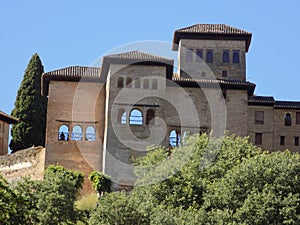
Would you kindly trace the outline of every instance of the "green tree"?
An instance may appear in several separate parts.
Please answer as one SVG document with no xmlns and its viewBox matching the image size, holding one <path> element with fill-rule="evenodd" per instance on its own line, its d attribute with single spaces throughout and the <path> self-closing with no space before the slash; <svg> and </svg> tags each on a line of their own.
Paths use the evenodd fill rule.
<svg viewBox="0 0 300 225">
<path fill-rule="evenodd" d="M 104 174 L 104 173 L 96 171 L 94 171 L 90 173 L 88 178 L 89 178 L 90 182 L 91 180 L 93 184 L 93 189 L 97 191 L 98 193 L 98 197 L 102 196 L 105 193 L 111 192 L 111 188 L 112 184 L 111 178 Z"/>
<path fill-rule="evenodd" d="M 13 152 L 30 147 L 33 145 L 38 146 L 45 146 L 45 131 L 46 123 L 47 101 L 47 97 L 41 95 L 41 76 L 43 72 L 43 66 L 38 54 L 34 54 L 31 59 L 28 65 L 24 75 L 23 80 L 19 88 L 16 99 L 14 108 L 11 115 L 19 119 L 19 123 L 13 125 L 11 130 L 11 134 L 12 138 L 9 147 Z"/>
</svg>

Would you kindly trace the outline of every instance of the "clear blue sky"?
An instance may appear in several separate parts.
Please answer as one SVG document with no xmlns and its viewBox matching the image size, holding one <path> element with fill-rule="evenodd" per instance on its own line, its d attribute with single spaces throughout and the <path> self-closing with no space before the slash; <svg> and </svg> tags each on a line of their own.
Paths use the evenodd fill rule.
<svg viewBox="0 0 300 225">
<path fill-rule="evenodd" d="M 73 65 L 89 66 L 98 57 L 116 47 L 132 42 L 148 40 L 155 40 L 171 42 L 174 30 L 198 23 L 223 23 L 252 32 L 253 36 L 252 43 L 247 58 L 247 74 L 248 80 L 257 84 L 256 95 L 272 95 L 277 99 L 300 100 L 300 72 L 299 68 L 300 62 L 300 1 L 296 0 L 279 1 L 275 0 L 254 0 L 250 1 L 234 0 L 204 0 L 168 1 L 164 0 L 140 1 L 135 0 L 121 1 L 110 1 L 92 0 L 88 1 L 68 0 L 61 1 L 55 0 L 47 0 L 43 1 L 33 0 L 20 1 L 13 0 L 0 2 L 0 71 L 1 75 L 0 88 L 0 110 L 10 113 L 13 107 L 17 92 L 27 65 L 32 55 L 37 52 L 40 56 L 46 71 Z"/>
</svg>

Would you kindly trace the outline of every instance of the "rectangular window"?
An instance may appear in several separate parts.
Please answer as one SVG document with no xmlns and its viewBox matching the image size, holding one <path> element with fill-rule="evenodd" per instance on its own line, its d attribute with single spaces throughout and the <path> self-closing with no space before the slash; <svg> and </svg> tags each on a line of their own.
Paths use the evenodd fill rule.
<svg viewBox="0 0 300 225">
<path fill-rule="evenodd" d="M 280 136 L 280 145 L 285 145 L 285 136 Z"/>
<path fill-rule="evenodd" d="M 254 114 L 254 120 L 255 124 L 264 124 L 264 111 L 255 111 Z"/>
<path fill-rule="evenodd" d="M 206 63 L 213 63 L 213 50 L 209 49 L 207 49 L 206 52 Z"/>
<path fill-rule="evenodd" d="M 299 137 L 295 137 L 295 146 L 299 146 Z"/>
<path fill-rule="evenodd" d="M 222 73 L 222 77 L 227 77 L 228 76 L 227 71 L 228 70 L 223 70 Z"/>
<path fill-rule="evenodd" d="M 186 62 L 192 62 L 193 60 L 193 49 L 186 49 Z"/>
<path fill-rule="evenodd" d="M 255 133 L 255 144 L 258 145 L 262 145 L 262 133 Z"/>
<path fill-rule="evenodd" d="M 300 124 L 300 112 L 296 112 L 296 124 Z"/>
</svg>

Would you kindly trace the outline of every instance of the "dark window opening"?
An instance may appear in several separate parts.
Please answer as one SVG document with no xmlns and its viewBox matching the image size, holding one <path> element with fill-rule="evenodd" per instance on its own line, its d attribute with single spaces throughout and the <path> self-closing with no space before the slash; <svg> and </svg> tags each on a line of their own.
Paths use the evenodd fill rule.
<svg viewBox="0 0 300 225">
<path fill-rule="evenodd" d="M 299 137 L 295 137 L 295 146 L 299 146 Z"/>
<path fill-rule="evenodd" d="M 223 52 L 222 59 L 222 63 L 229 63 L 229 52 L 230 51 L 226 50 L 224 51 Z"/>
<path fill-rule="evenodd" d="M 140 79 L 138 78 L 136 79 L 135 80 L 135 88 L 140 88 Z"/>
<path fill-rule="evenodd" d="M 291 126 L 292 122 L 291 114 L 290 113 L 286 113 L 284 121 L 286 127 L 287 126 Z"/>
<path fill-rule="evenodd" d="M 227 94 L 226 90 L 222 90 L 222 96 L 225 100 L 227 98 Z"/>
<path fill-rule="evenodd" d="M 196 52 L 197 58 L 198 59 L 195 61 L 200 62 L 203 60 L 203 50 L 202 49 L 198 49 Z"/>
<path fill-rule="evenodd" d="M 149 80 L 148 79 L 144 79 L 143 81 L 144 89 L 149 89 Z"/>
<path fill-rule="evenodd" d="M 296 112 L 296 124 L 300 124 L 300 112 Z"/>
<path fill-rule="evenodd" d="M 118 77 L 117 86 L 118 88 L 122 88 L 124 85 L 124 78 L 122 77 Z"/>
<path fill-rule="evenodd" d="M 262 145 L 262 133 L 255 133 L 255 144 L 258 145 Z"/>
<path fill-rule="evenodd" d="M 129 120 L 129 124 L 132 125 L 143 125 L 143 116 L 141 111 L 137 109 L 133 109 L 130 114 Z"/>
<path fill-rule="evenodd" d="M 206 53 L 206 63 L 213 63 L 213 51 L 211 50 L 207 50 Z"/>
<path fill-rule="evenodd" d="M 192 62 L 193 60 L 193 49 L 186 49 L 186 62 Z"/>
<path fill-rule="evenodd" d="M 158 84 L 156 79 L 153 79 L 152 82 L 152 89 L 158 89 Z"/>
<path fill-rule="evenodd" d="M 264 124 L 264 111 L 255 111 L 254 114 L 254 120 L 255 124 Z"/>
<path fill-rule="evenodd" d="M 280 136 L 280 145 L 285 145 L 285 136 Z"/>
<path fill-rule="evenodd" d="M 222 73 L 222 77 L 227 77 L 228 75 L 227 70 L 223 70 Z"/>
<path fill-rule="evenodd" d="M 240 56 L 239 51 L 234 51 L 233 54 L 233 63 L 238 63 L 236 64 L 240 63 Z"/>
<path fill-rule="evenodd" d="M 129 78 L 129 76 L 126 80 L 126 86 L 127 88 L 131 88 L 132 86 L 132 78 Z"/>
<path fill-rule="evenodd" d="M 154 124 L 154 120 L 155 114 L 154 110 L 150 109 L 147 111 L 146 118 L 146 125 L 153 125 Z"/>
</svg>

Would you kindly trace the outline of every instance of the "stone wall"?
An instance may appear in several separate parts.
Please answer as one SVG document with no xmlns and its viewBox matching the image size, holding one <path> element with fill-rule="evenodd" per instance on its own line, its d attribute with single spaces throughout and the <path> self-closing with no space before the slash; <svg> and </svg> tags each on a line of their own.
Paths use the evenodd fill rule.
<svg viewBox="0 0 300 225">
<path fill-rule="evenodd" d="M 42 147 L 34 147 L 19 151 L 13 154 L 3 155 L 5 156 L 0 156 L 0 174 L 10 182 L 18 180 L 22 177 L 29 177 L 33 180 L 39 180 L 43 179 L 43 175 L 45 166 L 45 149 Z"/>
</svg>

